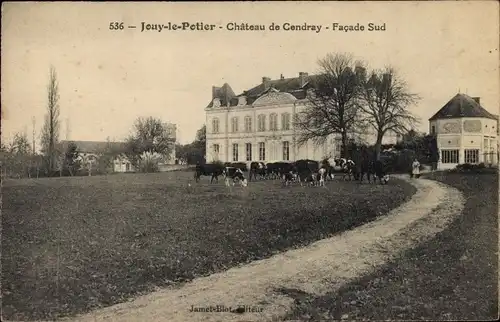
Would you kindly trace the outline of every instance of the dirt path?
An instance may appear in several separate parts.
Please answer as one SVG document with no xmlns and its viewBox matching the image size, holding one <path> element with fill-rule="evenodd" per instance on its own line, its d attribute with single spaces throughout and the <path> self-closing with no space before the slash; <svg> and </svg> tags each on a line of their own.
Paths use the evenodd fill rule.
<svg viewBox="0 0 500 322">
<path fill-rule="evenodd" d="M 199 278 L 178 289 L 166 289 L 141 297 L 129 302 L 98 310 L 71 320 L 78 321 L 241 321 L 267 321 L 281 319 L 293 305 L 293 300 L 278 289 L 294 289 L 318 295 L 333 291 L 355 277 L 369 272 L 376 267 L 384 263 L 397 253 L 433 236 L 444 228 L 463 209 L 464 199 L 458 190 L 430 180 L 420 179 L 411 181 L 419 190 L 410 201 L 377 220 L 334 237 L 316 242 L 307 247 L 290 251 L 262 260 L 203 278 Z M 247 306 L 247 310 L 254 309 L 261 312 L 246 312 L 242 314 L 226 312 L 191 312 L 191 307 L 200 308 L 236 308 L 241 305 Z"/>
</svg>

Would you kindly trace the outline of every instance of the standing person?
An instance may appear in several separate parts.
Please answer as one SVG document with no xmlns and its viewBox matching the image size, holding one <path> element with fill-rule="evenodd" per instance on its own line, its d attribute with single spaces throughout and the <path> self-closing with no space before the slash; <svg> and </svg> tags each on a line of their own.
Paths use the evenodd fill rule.
<svg viewBox="0 0 500 322">
<path fill-rule="evenodd" d="M 411 175 L 412 179 L 414 177 L 419 178 L 420 174 L 420 164 L 417 158 L 415 158 L 412 164 L 412 171 Z"/>
</svg>

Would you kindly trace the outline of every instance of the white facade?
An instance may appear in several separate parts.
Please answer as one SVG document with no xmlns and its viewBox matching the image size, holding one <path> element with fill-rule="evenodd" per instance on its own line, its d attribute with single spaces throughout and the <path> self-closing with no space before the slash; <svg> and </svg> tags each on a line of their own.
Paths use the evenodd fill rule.
<svg viewBox="0 0 500 322">
<path fill-rule="evenodd" d="M 480 163 L 491 164 L 497 164 L 498 160 L 498 120 L 488 118 L 476 117 L 465 117 L 461 118 L 453 118 L 433 120 L 429 122 L 429 133 L 437 135 L 437 143 L 440 154 L 440 159 L 438 165 L 438 169 L 451 169 L 455 167 L 459 164 L 469 163 L 474 164 Z"/>
<path fill-rule="evenodd" d="M 214 107 L 206 109 L 207 138 L 206 157 L 207 162 L 212 162 L 218 160 L 224 162 L 242 162 L 261 161 L 265 162 L 292 161 L 303 159 L 321 160 L 326 157 L 332 157 L 340 155 L 340 142 L 332 136 L 326 143 L 318 147 L 312 142 L 299 146 L 296 141 L 297 135 L 293 126 L 293 120 L 295 116 L 304 106 L 304 100 L 299 100 L 289 93 L 272 90 L 260 97 L 252 105 L 247 105 L 244 97 L 239 97 L 239 106 L 219 106 L 216 97 Z"/>
</svg>

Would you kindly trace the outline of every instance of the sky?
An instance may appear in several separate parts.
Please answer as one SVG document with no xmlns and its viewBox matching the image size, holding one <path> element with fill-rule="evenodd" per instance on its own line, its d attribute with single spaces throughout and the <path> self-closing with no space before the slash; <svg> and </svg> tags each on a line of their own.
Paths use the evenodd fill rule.
<svg viewBox="0 0 500 322">
<path fill-rule="evenodd" d="M 421 100 L 410 109 L 422 120 L 418 130 L 428 131 L 428 119 L 459 91 L 481 98 L 481 105 L 494 114 L 499 114 L 499 5 L 497 1 L 446 2 L 396 2 L 240 3 L 95 3 L 2 3 L 1 91 L 2 125 L 2 140 L 10 140 L 15 132 L 26 131 L 31 141 L 34 117 L 37 145 L 47 105 L 47 89 L 50 65 L 55 67 L 59 83 L 61 132 L 60 139 L 81 140 L 122 140 L 130 133 L 135 118 L 151 116 L 177 124 L 179 143 L 187 143 L 193 140 L 196 132 L 205 122 L 204 108 L 211 101 L 212 87 L 228 83 L 236 94 L 259 84 L 264 76 L 276 79 L 280 77 L 297 77 L 299 72 L 318 72 L 317 61 L 328 53 L 351 53 L 357 59 L 362 59 L 372 68 L 395 67 L 413 92 L 419 94 Z M 141 23 L 154 24 L 201 22 L 218 26 L 214 31 L 141 31 Z M 268 27 L 273 22 L 282 27 L 284 23 L 322 25 L 321 31 L 270 31 Z M 228 31 L 225 26 L 230 22 L 266 25 L 266 31 Z M 336 22 L 342 25 L 365 25 L 365 31 L 334 32 L 331 25 Z M 366 31 L 369 22 L 381 25 L 385 23 L 385 31 Z M 110 22 L 124 22 L 125 30 L 109 30 Z M 127 25 L 136 25 L 137 29 L 128 29 Z"/>
</svg>

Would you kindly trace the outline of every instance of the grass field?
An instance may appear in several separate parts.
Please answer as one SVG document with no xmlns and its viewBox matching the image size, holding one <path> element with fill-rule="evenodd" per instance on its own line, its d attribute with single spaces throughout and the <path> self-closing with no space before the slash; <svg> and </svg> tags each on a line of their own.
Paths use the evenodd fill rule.
<svg viewBox="0 0 500 322">
<path fill-rule="evenodd" d="M 234 187 L 229 190 L 222 183 L 210 185 L 206 177 L 198 184 L 187 185 L 192 179 L 192 173 L 178 172 L 174 173 L 117 175 L 111 176 L 5 181 L 2 190 L 3 197 L 2 268 L 3 318 L 11 320 L 36 319 L 54 319 L 125 301 L 133 296 L 169 285 L 179 285 L 183 282 L 253 260 L 270 256 L 274 253 L 309 243 L 371 220 L 404 202 L 416 191 L 411 185 L 395 179 L 385 186 L 342 182 L 330 183 L 327 188 L 313 187 L 282 187 L 278 181 L 266 181 L 250 184 L 248 188 Z"/>
<path fill-rule="evenodd" d="M 300 294 L 295 311 L 287 318 L 303 320 L 333 319 L 370 320 L 493 320 L 498 318 L 498 176 L 491 174 L 452 174 L 436 173 L 425 176 L 450 185 L 462 191 L 467 200 L 463 213 L 447 229 L 419 247 L 403 254 L 396 260 L 372 274 L 363 277 L 334 292 L 321 297 L 313 297 L 306 294 Z"/>
</svg>

